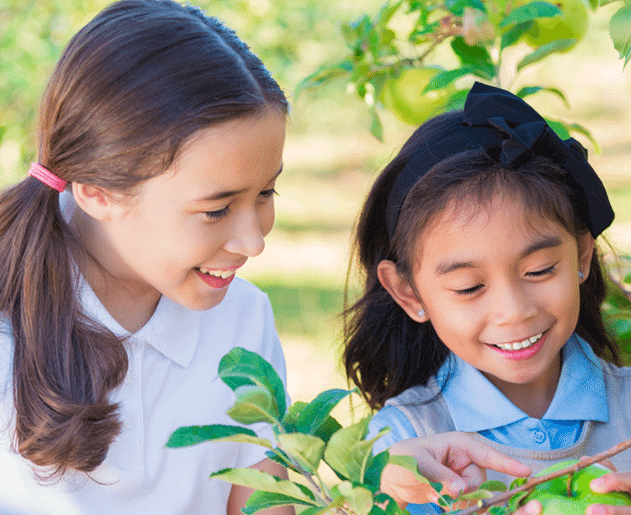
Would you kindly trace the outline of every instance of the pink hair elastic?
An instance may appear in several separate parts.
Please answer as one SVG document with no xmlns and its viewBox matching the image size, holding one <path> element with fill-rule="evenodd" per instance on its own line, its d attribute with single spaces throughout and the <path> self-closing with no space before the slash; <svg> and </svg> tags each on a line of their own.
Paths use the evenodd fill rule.
<svg viewBox="0 0 631 515">
<path fill-rule="evenodd" d="M 67 182 L 57 176 L 40 164 L 33 162 L 28 172 L 28 175 L 34 177 L 39 180 L 43 183 L 47 185 L 61 193 L 64 191 L 67 184 Z"/>
</svg>

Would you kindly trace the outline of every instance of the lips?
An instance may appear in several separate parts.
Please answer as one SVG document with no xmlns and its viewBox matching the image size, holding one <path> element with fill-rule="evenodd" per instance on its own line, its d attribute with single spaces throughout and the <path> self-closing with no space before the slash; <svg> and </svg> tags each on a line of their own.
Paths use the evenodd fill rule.
<svg viewBox="0 0 631 515">
<path fill-rule="evenodd" d="M 224 289 L 231 283 L 234 278 L 237 267 L 225 269 L 210 269 L 203 267 L 195 268 L 195 272 L 202 281 L 213 289 Z"/>
<path fill-rule="evenodd" d="M 512 342 L 504 344 L 487 344 L 489 348 L 500 354 L 505 358 L 511 360 L 517 360 L 528 359 L 536 355 L 543 347 L 547 339 L 548 331 L 543 332 L 517 342 Z"/>
</svg>

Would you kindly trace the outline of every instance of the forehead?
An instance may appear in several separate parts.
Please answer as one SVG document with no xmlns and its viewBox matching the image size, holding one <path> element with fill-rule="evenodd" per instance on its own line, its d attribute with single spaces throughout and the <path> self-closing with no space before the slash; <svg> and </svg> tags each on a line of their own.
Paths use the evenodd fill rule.
<svg viewBox="0 0 631 515">
<path fill-rule="evenodd" d="M 462 258 L 487 256 L 487 258 L 516 256 L 534 242 L 543 237 L 555 236 L 564 241 L 570 242 L 574 240 L 564 227 L 557 221 L 547 217 L 531 206 L 527 206 L 521 198 L 500 193 L 490 196 L 488 201 L 481 204 L 469 198 L 451 200 L 442 212 L 434 217 L 418 237 L 415 246 L 415 263 L 418 267 L 422 262 L 442 260 L 446 257 Z"/>
</svg>

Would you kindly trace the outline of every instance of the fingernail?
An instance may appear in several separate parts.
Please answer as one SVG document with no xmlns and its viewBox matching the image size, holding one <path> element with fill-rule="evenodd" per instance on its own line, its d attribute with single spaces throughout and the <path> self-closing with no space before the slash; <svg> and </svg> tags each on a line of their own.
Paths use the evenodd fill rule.
<svg viewBox="0 0 631 515">
<path fill-rule="evenodd" d="M 466 485 L 465 481 L 461 479 L 457 479 L 451 484 L 450 489 L 452 493 L 452 494 L 457 495 L 466 489 Z"/>
</svg>

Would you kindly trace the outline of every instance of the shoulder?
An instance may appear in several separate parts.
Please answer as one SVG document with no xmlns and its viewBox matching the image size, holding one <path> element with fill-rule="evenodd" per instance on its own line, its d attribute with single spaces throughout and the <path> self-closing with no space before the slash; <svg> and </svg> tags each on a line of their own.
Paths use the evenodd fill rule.
<svg viewBox="0 0 631 515">
<path fill-rule="evenodd" d="M 418 436 L 424 436 L 456 430 L 447 404 L 435 379 L 431 378 L 426 386 L 417 385 L 406 390 L 397 396 L 387 401 L 384 409 L 389 408 L 396 408 L 408 421 L 414 432 Z M 392 411 L 387 411 L 386 415 L 392 415 Z"/>
</svg>

